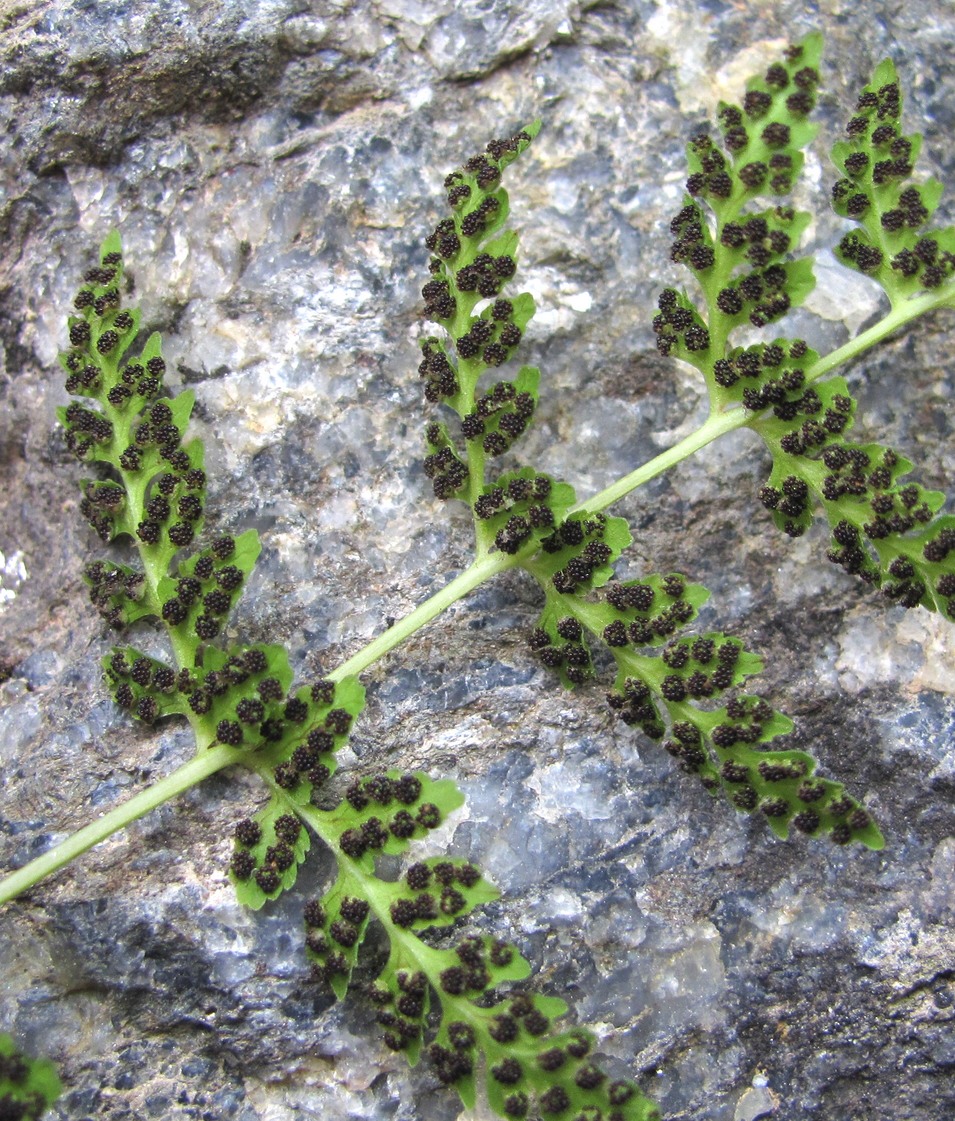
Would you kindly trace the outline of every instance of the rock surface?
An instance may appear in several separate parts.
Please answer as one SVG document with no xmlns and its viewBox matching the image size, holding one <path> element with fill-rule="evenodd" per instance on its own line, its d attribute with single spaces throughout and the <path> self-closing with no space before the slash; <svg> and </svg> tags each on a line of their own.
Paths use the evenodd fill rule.
<svg viewBox="0 0 955 1121">
<path fill-rule="evenodd" d="M 77 467 L 66 452 L 53 410 L 66 399 L 55 365 L 72 290 L 108 229 L 120 228 L 147 327 L 162 331 L 173 382 L 196 388 L 196 427 L 215 470 L 209 507 L 213 530 L 260 529 L 264 557 L 232 626 L 244 639 L 285 641 L 300 672 L 334 665 L 468 564 L 467 521 L 435 504 L 420 469 L 423 410 L 416 375 L 424 233 L 438 218 L 443 174 L 493 137 L 541 115 L 546 129 L 509 178 L 514 224 L 522 230 L 521 281 L 539 303 L 525 355 L 545 373 L 538 424 L 520 454 L 591 493 L 687 433 L 702 415 L 699 389 L 688 372 L 657 358 L 649 321 L 659 288 L 683 280 L 668 259 L 666 224 L 680 202 L 686 137 L 787 42 L 818 26 L 827 34 L 820 137 L 807 164 L 807 198 L 821 214 L 810 235 L 822 251 L 839 225 L 825 214 L 827 144 L 875 63 L 891 54 L 907 88 L 907 124 L 926 133 L 922 166 L 949 185 L 940 217 L 955 218 L 953 12 L 933 3 L 784 3 L 344 0 L 49 0 L 6 4 L 0 17 L 0 104 L 3 108 L 0 279 L 0 760 L 3 777 L 0 859 L 15 867 L 190 755 L 185 731 L 134 728 L 115 711 L 99 679 L 98 658 L 110 646 L 78 575 L 94 544 L 78 518 Z M 668 1118 L 945 1121 L 955 1113 L 952 955 L 955 757 L 953 634 L 929 615 L 886 608 L 826 566 L 821 532 L 791 544 L 773 533 L 753 497 L 768 468 L 755 443 L 738 434 L 621 503 L 638 537 L 623 571 L 682 569 L 714 592 L 704 623 L 734 630 L 767 658 L 760 689 L 798 720 L 800 738 L 877 813 L 889 842 L 883 854 L 775 841 L 760 822 L 734 816 L 676 773 L 660 748 L 611 723 L 599 690 L 562 694 L 524 647 L 537 600 L 516 576 L 480 589 L 367 675 L 371 704 L 354 740 L 353 766 L 419 767 L 460 780 L 469 803 L 445 832 L 448 850 L 478 860 L 504 892 L 480 923 L 520 943 L 545 989 L 566 996 L 580 1020 L 596 1027 L 614 1069 L 638 1073 Z M 360 998 L 333 1005 L 306 982 L 297 897 L 254 916 L 239 909 L 224 873 L 230 825 L 258 795 L 252 783 L 223 775 L 147 817 L 0 913 L 0 1025 L 57 1061 L 67 1089 L 52 1117 L 240 1121 L 456 1118 L 459 1102 L 384 1048 Z M 932 316 L 851 367 L 863 432 L 904 449 L 928 486 L 954 482 L 952 313 Z M 794 327 L 822 350 L 837 346 L 879 312 L 878 296 L 822 254 L 817 293 Z M 319 859 L 304 887 L 328 873 Z"/>
</svg>

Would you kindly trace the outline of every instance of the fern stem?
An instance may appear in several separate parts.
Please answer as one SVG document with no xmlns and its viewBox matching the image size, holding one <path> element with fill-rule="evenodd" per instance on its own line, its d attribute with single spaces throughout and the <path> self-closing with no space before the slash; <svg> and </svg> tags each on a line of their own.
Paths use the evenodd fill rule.
<svg viewBox="0 0 955 1121">
<path fill-rule="evenodd" d="M 740 406 L 724 412 L 711 415 L 706 422 L 684 439 L 572 509 L 572 513 L 595 513 L 603 510 L 721 436 L 735 429 L 746 426 L 763 416 L 764 412 L 752 412 Z M 951 282 L 930 293 L 910 300 L 892 310 L 876 324 L 820 359 L 805 372 L 807 383 L 815 381 L 867 350 L 909 322 L 941 306 L 955 307 L 955 282 Z"/>
<path fill-rule="evenodd" d="M 250 762 L 232 747 L 218 746 L 205 751 L 200 743 L 198 754 L 190 761 L 69 837 L 49 851 L 0 881 L 0 905 L 10 900 L 146 813 L 187 790 L 231 763 Z M 517 564 L 520 557 L 497 553 L 482 558 L 332 672 L 329 676 L 337 681 L 366 669 L 469 592 L 495 575 Z"/>
<path fill-rule="evenodd" d="M 0 904 L 7 902 L 133 821 L 240 758 L 233 748 L 221 746 L 204 751 L 201 746 L 195 758 L 0 881 Z M 328 676 L 336 680 L 363 672 L 462 597 L 501 572 L 517 566 L 533 552 L 533 544 L 513 556 L 498 552 L 482 555 L 452 581 L 348 659 Z M 571 512 L 598 513 L 726 433 L 751 423 L 761 415 L 739 407 L 711 416 L 691 434 L 587 500 L 576 505 Z M 806 371 L 807 382 L 815 381 L 866 350 L 912 320 L 943 305 L 955 306 L 955 281 L 891 310 L 882 320 L 821 359 Z M 181 666 L 184 652 L 176 648 L 177 659 Z M 148 558 L 144 556 L 144 565 L 149 572 Z"/>
<path fill-rule="evenodd" d="M 873 326 L 822 358 L 806 371 L 806 383 L 816 380 L 860 354 L 909 322 L 933 310 L 946 305 L 955 307 L 955 281 L 951 281 L 928 293 L 911 299 L 894 308 Z"/>
<path fill-rule="evenodd" d="M 226 746 L 218 746 L 201 752 L 171 773 L 70 836 L 51 849 L 0 881 L 0 905 L 9 901 L 99 843 L 165 802 L 191 788 L 204 779 L 237 761 L 236 749 Z"/>
<path fill-rule="evenodd" d="M 665 471 L 679 463 L 722 435 L 744 425 L 752 418 L 753 414 L 740 408 L 731 411 L 710 416 L 707 421 L 685 438 L 590 498 L 573 506 L 571 513 L 596 513 L 605 509 Z"/>
<path fill-rule="evenodd" d="M 497 574 L 517 565 L 522 554 L 510 555 L 498 552 L 480 557 L 441 590 L 430 597 L 407 615 L 397 621 L 384 633 L 369 643 L 328 675 L 330 679 L 338 681 L 350 675 L 358 675 L 404 641 L 411 635 L 471 591 Z"/>
</svg>

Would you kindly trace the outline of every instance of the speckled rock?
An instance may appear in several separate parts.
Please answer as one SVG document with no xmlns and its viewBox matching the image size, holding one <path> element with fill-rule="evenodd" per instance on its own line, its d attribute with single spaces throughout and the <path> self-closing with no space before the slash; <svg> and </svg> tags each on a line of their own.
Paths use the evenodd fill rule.
<svg viewBox="0 0 955 1121">
<path fill-rule="evenodd" d="M 214 0 L 50 0 L 5 4 L 0 15 L 0 232 L 0 766 L 0 861 L 15 867 L 190 756 L 183 729 L 142 730 L 118 715 L 99 680 L 98 659 L 111 640 L 86 602 L 79 569 L 96 545 L 78 519 L 77 471 L 54 420 L 65 393 L 55 369 L 70 294 L 106 231 L 120 228 L 146 328 L 162 330 L 173 383 L 196 389 L 195 432 L 208 442 L 211 528 L 260 530 L 264 557 L 230 626 L 247 640 L 285 641 L 300 673 L 335 665 L 469 563 L 467 519 L 434 503 L 420 468 L 424 412 L 416 372 L 426 233 L 440 212 L 442 175 L 493 136 L 541 115 L 546 127 L 509 178 L 514 224 L 522 229 L 521 282 L 538 303 L 525 354 L 544 371 L 541 409 L 521 455 L 591 493 L 691 431 L 705 409 L 691 373 L 657 357 L 650 322 L 656 292 L 683 279 L 669 261 L 666 225 L 682 197 L 684 142 L 711 109 L 789 40 L 819 26 L 827 35 L 820 137 L 808 157 L 804 201 L 817 209 L 818 287 L 792 327 L 824 351 L 838 345 L 879 314 L 879 294 L 835 265 L 826 144 L 874 63 L 891 53 L 908 92 L 906 123 L 925 132 L 923 167 L 949 185 L 941 216 L 955 218 L 953 12 L 938 4 L 620 0 L 617 4 L 499 0 Z M 714 591 L 703 625 L 734 630 L 767 659 L 760 689 L 798 720 L 798 738 L 879 815 L 889 846 L 878 855 L 773 839 L 759 822 L 735 817 L 678 774 L 661 750 L 611 722 L 599 688 L 564 695 L 524 648 L 537 598 L 516 575 L 481 588 L 368 674 L 369 704 L 345 761 L 351 767 L 402 765 L 457 778 L 469 799 L 434 844 L 480 862 L 504 894 L 475 921 L 521 945 L 545 990 L 562 994 L 599 1035 L 610 1067 L 637 1074 L 670 1119 L 947 1121 L 952 1117 L 955 726 L 953 635 L 932 617 L 885 608 L 825 563 L 822 532 L 791 543 L 772 532 L 754 497 L 768 466 L 755 441 L 737 433 L 622 502 L 637 537 L 622 571 L 681 569 Z M 226 773 L 153 813 L 0 912 L 0 1025 L 58 1062 L 66 1090 L 51 1117 L 233 1121 L 451 1121 L 460 1103 L 379 1043 L 370 1009 L 357 997 L 337 1006 L 306 980 L 298 894 L 256 915 L 242 911 L 225 876 L 230 824 L 260 797 L 253 781 Z M 935 314 L 847 370 L 860 402 L 859 432 L 903 448 L 928 486 L 953 486 L 953 319 Z M 319 853 L 303 875 L 303 894 L 327 879 L 331 862 Z"/>
</svg>

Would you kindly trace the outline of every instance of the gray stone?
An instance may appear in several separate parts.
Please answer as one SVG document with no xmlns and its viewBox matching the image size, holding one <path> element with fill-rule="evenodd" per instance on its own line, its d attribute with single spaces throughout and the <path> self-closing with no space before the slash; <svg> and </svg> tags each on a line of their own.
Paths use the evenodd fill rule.
<svg viewBox="0 0 955 1121">
<path fill-rule="evenodd" d="M 244 639 L 285 642 L 301 675 L 337 664 L 469 563 L 468 518 L 435 502 L 420 468 L 425 411 L 416 374 L 426 233 L 442 211 L 441 177 L 488 140 L 541 115 L 545 130 L 508 177 L 514 225 L 523 231 L 519 281 L 538 301 L 523 359 L 543 368 L 541 409 L 519 454 L 592 493 L 692 430 L 706 412 L 695 376 L 656 355 L 650 323 L 658 290 L 685 279 L 669 260 L 668 220 L 681 203 L 685 139 L 787 41 L 819 25 L 827 37 L 820 135 L 808 158 L 805 199 L 818 213 L 808 243 L 820 251 L 819 288 L 792 325 L 823 351 L 841 344 L 884 307 L 868 285 L 839 271 L 828 252 L 843 226 L 826 211 L 829 142 L 875 63 L 892 54 L 907 91 L 906 124 L 925 133 L 922 167 L 948 184 L 941 220 L 955 215 L 955 79 L 948 61 L 955 16 L 937 4 L 754 4 L 722 2 L 514 3 L 510 0 L 218 0 L 210 3 L 51 0 L 6 4 L 0 18 L 0 102 L 8 126 L 0 142 L 0 464 L 0 758 L 3 764 L 2 861 L 16 867 L 190 756 L 184 730 L 135 728 L 111 706 L 98 665 L 111 640 L 86 602 L 80 566 L 99 547 L 78 519 L 77 470 L 56 427 L 55 408 L 66 401 L 56 363 L 71 293 L 107 230 L 120 228 L 146 329 L 162 331 L 173 384 L 196 390 L 195 432 L 207 441 L 212 529 L 261 531 L 264 556 L 230 627 Z M 637 538 L 620 571 L 682 570 L 714 592 L 701 625 L 735 631 L 767 660 L 758 688 L 798 721 L 797 737 L 878 814 L 889 843 L 883 854 L 775 840 L 759 822 L 735 816 L 677 773 L 661 749 L 611 722 L 600 688 L 564 693 L 526 652 L 538 598 L 516 575 L 480 589 L 366 675 L 370 702 L 345 760 L 351 768 L 398 765 L 458 779 L 469 802 L 440 834 L 447 851 L 479 861 L 504 894 L 474 922 L 520 944 L 544 990 L 566 996 L 576 1017 L 595 1026 L 613 1072 L 638 1074 L 669 1116 L 701 1121 L 778 1117 L 947 1121 L 955 1110 L 952 1086 L 953 636 L 934 618 L 884 607 L 826 564 L 823 532 L 792 543 L 775 534 L 754 497 L 768 470 L 766 455 L 741 433 L 685 463 L 620 504 Z M 461 1114 L 457 1100 L 380 1044 L 370 1008 L 356 995 L 337 1006 L 306 980 L 298 901 L 328 879 L 331 858 L 317 852 L 296 895 L 256 915 L 240 909 L 225 875 L 231 824 L 261 797 L 251 779 L 225 774 L 138 822 L 0 913 L 0 1024 L 57 1061 L 67 1088 L 52 1117 L 240 1121 L 360 1118 L 441 1121 Z M 954 479 L 952 318 L 939 312 L 846 370 L 860 403 L 859 437 L 891 442 L 917 463 L 920 481 L 941 488 Z"/>
</svg>

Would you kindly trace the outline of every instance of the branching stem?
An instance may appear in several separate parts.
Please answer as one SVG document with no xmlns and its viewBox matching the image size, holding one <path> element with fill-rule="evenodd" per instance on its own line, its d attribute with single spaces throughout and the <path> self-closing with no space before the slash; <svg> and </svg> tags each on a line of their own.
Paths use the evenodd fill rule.
<svg viewBox="0 0 955 1121">
<path fill-rule="evenodd" d="M 711 415 L 705 423 L 679 442 L 584 502 L 579 503 L 572 511 L 594 513 L 604 510 L 650 480 L 679 463 L 719 437 L 735 429 L 747 426 L 762 415 L 740 407 L 735 407 L 725 412 Z M 951 282 L 930 293 L 910 300 L 891 311 L 873 326 L 823 357 L 805 371 L 807 384 L 817 380 L 864 352 L 909 322 L 933 310 L 946 305 L 955 307 L 955 282 Z"/>
<path fill-rule="evenodd" d="M 219 746 L 202 751 L 202 744 L 196 757 L 0 881 L 0 904 L 8 902 L 72 860 L 143 815 L 241 758 L 234 748 Z M 533 544 L 513 556 L 498 552 L 480 555 L 467 569 L 351 657 L 329 675 L 336 680 L 363 672 L 465 595 L 498 574 L 519 565 L 534 548 Z M 574 508 L 574 512 L 600 512 L 726 433 L 749 424 L 760 415 L 741 408 L 713 415 L 689 436 Z M 812 382 L 860 354 L 915 318 L 944 305 L 955 306 L 955 281 L 894 308 L 879 322 L 821 359 L 806 371 L 806 382 Z"/>
</svg>

